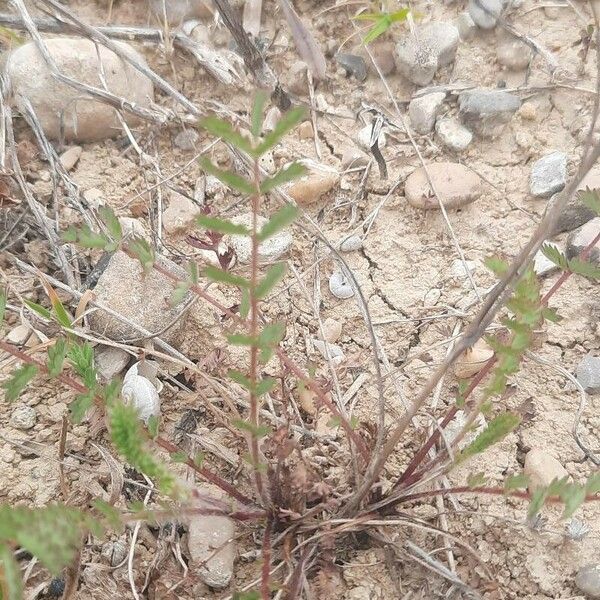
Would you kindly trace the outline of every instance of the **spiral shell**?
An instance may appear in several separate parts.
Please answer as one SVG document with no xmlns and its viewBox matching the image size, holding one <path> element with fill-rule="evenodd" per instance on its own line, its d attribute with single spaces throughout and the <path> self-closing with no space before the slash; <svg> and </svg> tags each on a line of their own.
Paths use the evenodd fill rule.
<svg viewBox="0 0 600 600">
<path fill-rule="evenodd" d="M 140 361 L 132 366 L 126 373 L 121 391 L 121 397 L 125 403 L 132 406 L 138 411 L 140 419 L 147 423 L 151 417 L 160 417 L 160 403 L 159 392 L 162 388 L 162 384 L 156 377 L 157 369 L 151 361 Z M 144 375 L 137 373 L 146 373 Z"/>
</svg>

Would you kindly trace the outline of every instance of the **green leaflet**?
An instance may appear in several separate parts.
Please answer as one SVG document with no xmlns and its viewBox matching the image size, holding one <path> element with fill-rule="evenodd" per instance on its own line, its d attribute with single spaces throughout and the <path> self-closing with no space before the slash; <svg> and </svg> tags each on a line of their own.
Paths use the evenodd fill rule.
<svg viewBox="0 0 600 600">
<path fill-rule="evenodd" d="M 5 600 L 2 595 L 2 590 L 5 589 L 7 593 L 6 600 L 22 600 L 23 596 L 23 583 L 19 566 L 14 557 L 12 550 L 5 544 L 0 544 L 0 599 Z"/>
<path fill-rule="evenodd" d="M 243 225 L 235 224 L 227 220 L 200 214 L 196 219 L 198 225 L 205 228 L 210 231 L 223 234 L 244 235 L 250 235 L 249 229 Z"/>
<path fill-rule="evenodd" d="M 254 100 L 251 113 L 251 132 L 256 139 L 260 136 L 262 128 L 262 119 L 266 103 L 268 99 L 267 93 L 260 89 L 256 94 Z"/>
<path fill-rule="evenodd" d="M 257 299 L 264 299 L 281 280 L 282 280 L 286 273 L 287 267 L 285 263 L 276 263 L 270 267 L 262 281 L 256 286 L 255 295 Z"/>
<path fill-rule="evenodd" d="M 299 212 L 298 208 L 290 204 L 286 204 L 275 213 L 272 216 L 257 235 L 259 242 L 265 241 L 279 232 L 295 220 Z"/>
<path fill-rule="evenodd" d="M 206 158 L 202 158 L 200 161 L 200 165 L 205 172 L 214 176 L 229 187 L 247 195 L 252 195 L 257 191 L 252 183 L 243 177 L 229 171 L 222 170 L 215 166 Z"/>
<path fill-rule="evenodd" d="M 212 116 L 204 118 L 200 123 L 200 126 L 216 137 L 218 137 L 231 144 L 235 147 L 251 155 L 253 154 L 253 149 L 250 142 L 240 133 L 233 129 L 232 125 L 227 121 Z"/>
<path fill-rule="evenodd" d="M 52 377 L 56 377 L 61 373 L 68 348 L 66 338 L 58 338 L 53 345 L 48 348 L 48 362 L 47 360 L 48 374 Z"/>
<path fill-rule="evenodd" d="M 498 415 L 492 419 L 484 430 L 476 437 L 474 441 L 461 452 L 457 457 L 457 463 L 463 462 L 464 460 L 482 452 L 505 437 L 509 433 L 517 427 L 521 420 L 519 416 L 513 413 L 506 412 Z"/>
<path fill-rule="evenodd" d="M 273 176 L 262 181 L 260 185 L 260 192 L 265 194 L 284 184 L 299 178 L 306 173 L 306 169 L 301 163 L 294 163 L 282 169 Z"/>
<path fill-rule="evenodd" d="M 262 142 L 258 146 L 255 151 L 256 155 L 260 156 L 265 153 L 279 143 L 284 136 L 303 120 L 306 110 L 302 107 L 295 107 L 284 114 L 273 130 L 265 135 Z"/>
</svg>

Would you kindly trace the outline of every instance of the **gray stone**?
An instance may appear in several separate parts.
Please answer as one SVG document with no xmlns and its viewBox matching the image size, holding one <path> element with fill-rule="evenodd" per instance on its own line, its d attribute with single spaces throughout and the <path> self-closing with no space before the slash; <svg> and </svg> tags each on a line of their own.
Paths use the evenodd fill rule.
<svg viewBox="0 0 600 600">
<path fill-rule="evenodd" d="M 354 290 L 352 286 L 341 269 L 337 268 L 330 277 L 329 282 L 329 289 L 334 296 L 339 299 L 347 299 L 354 296 Z"/>
<path fill-rule="evenodd" d="M 287 229 L 283 229 L 259 245 L 258 252 L 259 262 L 271 262 L 276 260 L 288 251 L 292 244 L 293 239 L 291 234 Z M 238 261 L 243 264 L 250 264 L 252 255 L 252 243 L 250 237 L 239 235 L 226 236 L 224 241 L 233 248 L 236 254 Z M 241 225 L 251 228 L 252 222 L 252 214 L 245 214 L 230 219 L 234 224 Z M 258 229 L 262 228 L 268 220 L 260 215 L 257 220 Z"/>
<path fill-rule="evenodd" d="M 10 425 L 21 430 L 28 430 L 34 427 L 36 423 L 37 417 L 36 411 L 32 407 L 22 404 L 13 409 L 10 420 Z"/>
<path fill-rule="evenodd" d="M 108 104 L 87 97 L 82 92 L 55 79 L 33 41 L 17 47 L 6 59 L 5 73 L 10 83 L 17 108 L 24 111 L 26 98 L 30 101 L 45 134 L 54 139 L 61 137 L 61 124 L 65 140 L 88 142 L 101 140 L 119 135 L 122 129 L 114 108 Z M 141 107 L 148 107 L 154 100 L 153 85 L 150 79 L 105 47 L 83 38 L 51 38 L 44 41 L 59 70 L 64 74 L 86 84 L 103 89 L 104 84 L 101 73 L 109 91 Z M 121 51 L 137 61 L 145 65 L 144 57 L 126 43 L 115 41 Z M 135 125 L 139 122 L 138 118 L 125 111 L 123 117 L 129 125 Z"/>
<path fill-rule="evenodd" d="M 108 561 L 111 566 L 115 567 L 121 564 L 127 556 L 128 546 L 125 540 L 121 538 L 115 541 L 110 541 L 103 544 L 101 550 L 101 555 Z"/>
<path fill-rule="evenodd" d="M 105 381 L 110 381 L 124 369 L 129 361 L 130 357 L 129 353 L 122 349 L 110 346 L 97 346 L 94 355 L 96 369 L 100 377 Z"/>
<path fill-rule="evenodd" d="M 581 361 L 578 365 L 575 373 L 577 380 L 587 392 L 594 393 L 600 393 L 600 357 L 595 357 L 588 353 Z"/>
<path fill-rule="evenodd" d="M 583 250 L 600 234 L 600 217 L 596 217 L 585 224 L 570 234 L 567 240 L 566 251 L 566 256 L 570 259 L 580 255 Z M 600 246 L 598 242 L 591 251 L 586 260 L 593 263 L 600 265 Z"/>
<path fill-rule="evenodd" d="M 493 29 L 496 25 L 502 10 L 503 6 L 502 0 L 469 0 L 468 11 L 476 25 L 483 29 Z"/>
<path fill-rule="evenodd" d="M 417 36 L 422 40 L 429 44 L 437 52 L 438 63 L 440 67 L 446 66 L 454 62 L 460 38 L 459 31 L 457 27 L 453 24 L 448 22 L 440 22 L 436 21 L 422 26 L 417 32 Z"/>
<path fill-rule="evenodd" d="M 175 342 L 181 329 L 185 323 L 185 315 L 180 316 L 181 306 L 173 307 L 171 303 L 174 287 L 173 281 L 153 268 L 145 274 L 139 260 L 130 257 L 122 251 L 117 251 L 111 256 L 107 266 L 99 278 L 94 291 L 97 302 L 117 312 L 124 317 L 153 334 L 160 333 L 161 338 L 170 343 Z M 91 312 L 88 318 L 92 329 L 116 341 L 120 341 L 140 337 L 140 331 L 101 310 Z M 180 280 L 185 280 L 187 276 L 185 270 L 163 257 L 158 256 L 157 264 L 170 272 Z M 189 293 L 185 300 L 189 299 Z"/>
<path fill-rule="evenodd" d="M 414 35 L 408 35 L 397 44 L 395 50 L 395 60 L 398 71 L 410 81 L 417 85 L 424 86 L 430 84 L 439 66 L 445 66 L 453 62 L 460 38 L 458 30 L 453 24 L 445 22 L 437 22 L 425 25 L 416 30 Z"/>
<path fill-rule="evenodd" d="M 567 156 L 564 152 L 556 151 L 541 158 L 533 164 L 530 177 L 530 191 L 533 196 L 544 198 L 548 198 L 560 191 L 565 187 L 567 174 Z"/>
<path fill-rule="evenodd" d="M 519 97 L 501 90 L 483 89 L 478 89 L 461 93 L 459 97 L 460 114 L 463 121 L 470 129 L 483 137 L 493 138 L 499 135 L 521 105 L 521 101 Z"/>
<path fill-rule="evenodd" d="M 185 129 L 177 134 L 174 140 L 174 144 L 180 149 L 184 151 L 194 151 L 196 148 L 200 137 L 197 131 L 193 129 Z"/>
<path fill-rule="evenodd" d="M 396 45 L 395 52 L 395 58 L 397 70 L 410 81 L 415 84 L 421 86 L 428 85 L 433 79 L 439 65 L 437 51 L 429 44 L 417 39 L 413 35 L 408 35 Z"/>
<path fill-rule="evenodd" d="M 477 27 L 471 16 L 468 12 L 461 12 L 457 17 L 455 23 L 460 35 L 461 40 L 468 40 L 473 38 L 477 30 Z"/>
<path fill-rule="evenodd" d="M 586 205 L 575 195 L 568 200 L 567 203 L 558 216 L 553 232 L 553 236 L 560 233 L 572 231 L 583 225 L 594 218 L 598 214 Z M 550 210 L 554 204 L 564 195 L 562 191 L 552 197 L 548 203 L 546 211 Z"/>
<path fill-rule="evenodd" d="M 414 130 L 420 134 L 428 134 L 433 130 L 437 116 L 442 106 L 446 96 L 445 92 L 435 92 L 412 99 L 408 108 L 409 116 Z"/>
<path fill-rule="evenodd" d="M 578 589 L 590 598 L 595 599 L 600 598 L 600 564 L 589 564 L 579 569 L 579 570 L 575 578 L 575 584 Z"/>
<path fill-rule="evenodd" d="M 180 24 L 184 21 L 189 19 L 210 17 L 213 13 L 203 0 L 148 0 L 150 9 L 154 17 L 161 23 L 166 19 L 169 24 L 174 25 Z"/>
<path fill-rule="evenodd" d="M 188 545 L 192 566 L 205 584 L 213 588 L 222 589 L 228 586 L 232 578 L 234 562 L 236 553 L 235 538 L 235 525 L 233 520 L 226 516 L 197 514 L 191 517 L 188 524 Z M 222 510 L 222 502 L 211 502 L 205 492 L 201 500 L 195 499 L 196 508 Z"/>
<path fill-rule="evenodd" d="M 336 62 L 341 66 L 342 66 L 348 76 L 354 76 L 358 81 L 362 82 L 366 80 L 368 74 L 367 71 L 367 66 L 364 59 L 360 56 L 347 53 L 338 53 L 335 57 Z"/>
<path fill-rule="evenodd" d="M 454 151 L 463 151 L 469 146 L 473 138 L 473 134 L 455 118 L 445 118 L 437 120 L 435 129 L 438 137 L 445 146 Z"/>
</svg>

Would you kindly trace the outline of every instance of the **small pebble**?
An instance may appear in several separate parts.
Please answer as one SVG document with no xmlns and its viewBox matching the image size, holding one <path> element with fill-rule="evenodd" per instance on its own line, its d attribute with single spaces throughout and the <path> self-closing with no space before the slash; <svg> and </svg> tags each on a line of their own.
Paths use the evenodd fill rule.
<svg viewBox="0 0 600 600">
<path fill-rule="evenodd" d="M 291 183 L 286 190 L 287 192 L 298 204 L 303 205 L 311 204 L 317 201 L 339 183 L 339 174 L 330 168 L 319 165 L 309 165 L 308 171 L 305 175 Z"/>
<path fill-rule="evenodd" d="M 348 280 L 342 270 L 338 268 L 332 274 L 329 279 L 329 289 L 334 296 L 339 299 L 347 299 L 353 297 L 355 292 L 353 288 Z"/>
<path fill-rule="evenodd" d="M 464 124 L 483 137 L 493 138 L 499 135 L 521 105 L 520 97 L 501 90 L 477 89 L 470 91 L 464 92 L 459 95 L 460 116 Z"/>
<path fill-rule="evenodd" d="M 307 65 L 302 61 L 295 61 L 285 75 L 285 81 L 290 92 L 299 95 L 308 95 L 308 88 Z"/>
<path fill-rule="evenodd" d="M 446 96 L 445 92 L 435 92 L 414 98 L 410 101 L 408 109 L 410 120 L 414 130 L 418 133 L 424 135 L 430 133 L 433 129 L 438 115 L 442 107 Z"/>
<path fill-rule="evenodd" d="M 566 247 L 566 256 L 570 259 L 580 255 L 583 250 L 600 234 L 600 217 L 596 217 L 583 225 L 568 236 Z M 590 254 L 588 255 L 586 260 L 600 266 L 600 243 L 596 243 Z"/>
<path fill-rule="evenodd" d="M 482 182 L 478 175 L 463 165 L 456 163 L 441 162 L 428 165 L 428 171 L 435 187 L 440 195 L 440 199 L 444 204 L 445 208 L 450 209 L 460 208 L 476 200 L 482 194 Z M 431 188 L 424 167 L 418 167 L 407 179 L 405 185 L 405 195 L 408 202 L 413 206 L 426 210 L 439 209 L 439 204 Z"/>
<path fill-rule="evenodd" d="M 534 163 L 532 167 L 530 178 L 530 191 L 533 196 L 543 198 L 548 198 L 560 191 L 565 187 L 567 174 L 567 155 L 563 152 L 555 151 L 545 156 Z"/>
<path fill-rule="evenodd" d="M 71 171 L 75 166 L 79 160 L 82 154 L 82 148 L 79 146 L 74 146 L 63 152 L 60 156 L 60 160 L 61 164 L 67 172 Z"/>
<path fill-rule="evenodd" d="M 184 151 L 194 151 L 196 148 L 199 141 L 200 137 L 198 133 L 195 129 L 185 129 L 177 134 L 174 140 L 174 144 L 180 149 Z"/>
<path fill-rule="evenodd" d="M 302 386 L 298 388 L 298 400 L 301 408 L 308 414 L 312 416 L 316 415 L 317 413 L 316 401 L 317 397 L 316 393 L 310 390 L 307 386 Z"/>
<path fill-rule="evenodd" d="M 513 71 L 520 71 L 527 68 L 531 59 L 531 51 L 529 47 L 525 45 L 522 41 L 501 29 L 497 37 L 496 54 L 498 62 L 502 65 Z"/>
<path fill-rule="evenodd" d="M 367 80 L 367 67 L 365 61 L 361 56 L 345 53 L 338 53 L 335 57 L 336 62 L 341 66 L 342 66 L 348 76 L 352 76 L 360 82 Z"/>
<path fill-rule="evenodd" d="M 391 42 L 375 42 L 370 50 L 374 61 L 384 77 L 390 75 L 395 71 L 396 67 L 394 59 L 394 44 Z M 373 70 L 374 74 L 378 76 L 377 70 L 374 67 L 369 60 L 369 68 Z"/>
<path fill-rule="evenodd" d="M 98 374 L 103 381 L 111 381 L 117 375 L 123 371 L 127 365 L 130 359 L 129 353 L 122 349 L 110 346 L 99 346 L 95 347 L 94 360 Z"/>
<path fill-rule="evenodd" d="M 9 423 L 14 427 L 21 430 L 28 430 L 34 427 L 36 423 L 37 417 L 36 411 L 32 407 L 22 404 L 13 409 Z"/>
<path fill-rule="evenodd" d="M 126 558 L 128 549 L 126 543 L 121 539 L 117 539 L 119 540 L 107 542 L 102 546 L 101 555 L 108 561 L 110 565 L 114 567 L 121 564 L 124 560 Z"/>
<path fill-rule="evenodd" d="M 261 168 L 269 174 L 274 174 L 276 167 L 273 154 L 272 152 L 268 152 L 264 154 L 259 158 L 259 164 Z"/>
<path fill-rule="evenodd" d="M 314 136 L 313 124 L 309 121 L 305 121 L 298 126 L 298 135 L 300 139 L 312 139 Z"/>
<path fill-rule="evenodd" d="M 341 336 L 342 330 L 342 326 L 341 322 L 332 318 L 327 318 L 322 324 L 324 340 L 329 343 L 333 344 L 337 342 Z"/>
<path fill-rule="evenodd" d="M 193 224 L 200 211 L 199 207 L 189 198 L 172 190 L 170 196 L 168 207 L 163 211 L 162 218 L 163 227 L 168 234 L 174 234 L 183 230 L 188 231 Z"/>
<path fill-rule="evenodd" d="M 343 362 L 345 358 L 342 348 L 338 345 L 322 341 L 323 340 L 313 339 L 312 342 L 316 349 L 322 354 L 323 358 L 327 358 L 328 353 L 332 363 L 337 366 Z"/>
<path fill-rule="evenodd" d="M 273 262 L 286 253 L 291 247 L 293 240 L 291 233 L 287 229 L 283 229 L 263 242 L 259 244 L 258 255 L 259 261 L 263 263 Z M 236 254 L 238 261 L 243 264 L 250 264 L 252 255 L 252 245 L 251 238 L 247 236 L 237 235 L 233 235 L 224 237 L 224 241 L 232 247 Z M 241 225 L 251 228 L 252 224 L 252 214 L 245 214 L 230 219 L 234 224 Z M 257 220 L 257 227 L 260 230 L 268 220 L 260 215 Z"/>
<path fill-rule="evenodd" d="M 525 455 L 524 473 L 529 479 L 529 488 L 530 492 L 539 487 L 548 486 L 554 479 L 561 479 L 569 475 L 557 459 L 543 450 L 538 448 L 533 448 Z"/>
<path fill-rule="evenodd" d="M 521 107 L 517 113 L 525 120 L 534 121 L 537 117 L 537 111 L 535 105 L 530 102 L 525 102 Z"/>
<path fill-rule="evenodd" d="M 352 145 L 346 145 L 342 154 L 341 165 L 343 169 L 355 168 L 368 165 L 369 157 L 361 150 Z"/>
<path fill-rule="evenodd" d="M 454 370 L 455 376 L 459 379 L 464 379 L 469 378 L 477 374 L 494 355 L 494 351 L 484 340 L 480 339 L 474 344 L 472 348 L 467 349 L 459 358 L 454 365 Z"/>
<path fill-rule="evenodd" d="M 340 245 L 340 252 L 352 252 L 361 249 L 363 246 L 363 244 L 361 236 L 357 234 L 348 237 L 343 240 Z"/>
<path fill-rule="evenodd" d="M 502 10 L 502 0 L 469 0 L 468 11 L 476 25 L 483 29 L 493 29 L 496 25 Z"/>
<path fill-rule="evenodd" d="M 51 597 L 59 597 L 63 595 L 65 588 L 65 583 L 64 579 L 60 577 L 56 577 L 50 582 L 47 593 Z"/>
<path fill-rule="evenodd" d="M 461 40 L 469 40 L 473 38 L 477 31 L 477 27 L 471 16 L 468 12 L 461 12 L 455 20 L 455 24 L 459 32 Z"/>
<path fill-rule="evenodd" d="M 581 384 L 585 391 L 594 394 L 600 393 L 600 357 L 595 357 L 588 353 L 581 361 L 577 367 L 575 374 L 578 382 Z"/>
<path fill-rule="evenodd" d="M 405 36 L 396 46 L 394 55 L 397 69 L 403 76 L 416 85 L 421 86 L 426 86 L 432 81 L 439 66 L 437 51 L 429 44 L 421 40 L 417 40 L 414 36 L 409 34 Z"/>
<path fill-rule="evenodd" d="M 89 188 L 83 192 L 83 196 L 88 205 L 93 208 L 98 209 L 101 205 L 106 204 L 104 199 L 104 195 L 102 191 L 96 188 Z"/>
<path fill-rule="evenodd" d="M 569 199 L 562 210 L 559 214 L 553 231 L 553 235 L 574 230 L 596 217 L 597 213 L 585 204 L 582 201 L 576 194 Z M 559 192 L 553 196 L 547 204 L 546 211 L 550 210 L 555 202 L 559 201 L 563 196 L 565 192 Z"/>
<path fill-rule="evenodd" d="M 435 127 L 437 136 L 443 144 L 451 150 L 459 152 L 465 150 L 471 143 L 474 135 L 456 119 L 451 117 L 438 119 Z"/>
<path fill-rule="evenodd" d="M 146 239 L 150 239 L 149 233 L 146 229 L 144 225 L 140 220 L 129 217 L 119 217 L 118 220 L 122 231 L 123 237 L 140 237 Z"/>
<path fill-rule="evenodd" d="M 575 578 L 575 585 L 579 590 L 588 596 L 588 598 L 596 599 L 600 598 L 600 564 L 589 564 L 579 569 L 579 570 Z"/>
<path fill-rule="evenodd" d="M 6 336 L 6 340 L 11 343 L 19 346 L 25 344 L 30 335 L 32 331 L 30 327 L 21 324 L 9 331 Z"/>
<path fill-rule="evenodd" d="M 455 25 L 449 22 L 435 21 L 424 25 L 418 31 L 418 36 L 432 46 L 437 55 L 438 65 L 441 67 L 449 65 L 454 62 L 460 39 L 459 31 Z"/>
<path fill-rule="evenodd" d="M 274 106 L 267 111 L 263 124 L 263 131 L 268 132 L 272 131 L 280 120 L 282 115 L 278 107 Z"/>
</svg>

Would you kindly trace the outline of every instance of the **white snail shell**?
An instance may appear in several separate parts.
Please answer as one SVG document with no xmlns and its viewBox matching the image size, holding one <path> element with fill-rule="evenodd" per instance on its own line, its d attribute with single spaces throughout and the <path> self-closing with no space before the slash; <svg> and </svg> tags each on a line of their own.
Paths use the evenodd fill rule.
<svg viewBox="0 0 600 600">
<path fill-rule="evenodd" d="M 126 373 L 121 391 L 121 397 L 125 403 L 134 407 L 138 411 L 140 419 L 147 423 L 151 417 L 160 417 L 160 403 L 159 392 L 162 388 L 162 384 L 155 376 L 157 371 L 151 372 L 155 369 L 153 365 L 142 364 L 152 362 L 150 361 L 142 361 L 133 365 Z M 137 373 L 142 372 L 146 373 L 149 377 Z M 156 384 L 160 386 L 158 390 Z"/>
</svg>

